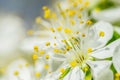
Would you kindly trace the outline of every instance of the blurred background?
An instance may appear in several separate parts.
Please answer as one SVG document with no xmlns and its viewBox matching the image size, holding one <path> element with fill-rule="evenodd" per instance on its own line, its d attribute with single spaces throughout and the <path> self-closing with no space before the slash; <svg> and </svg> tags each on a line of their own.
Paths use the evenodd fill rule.
<svg viewBox="0 0 120 80">
<path fill-rule="evenodd" d="M 21 42 L 25 43 L 25 48 L 27 44 L 27 48 L 28 47 L 32 45 L 32 46 L 38 41 L 39 43 L 39 40 L 28 38 L 27 39 L 26 34 L 27 30 L 31 29 L 35 24 L 35 18 L 43 14 L 42 10 L 42 6 L 46 5 L 50 7 L 53 7 L 53 4 L 58 1 L 63 1 L 63 4 L 65 0 L 0 0 L 0 77 L 2 77 L 4 72 L 4 71 L 9 64 L 11 62 L 19 58 L 23 58 L 23 54 L 21 50 L 19 48 L 21 44 Z M 109 22 L 115 26 L 116 32 L 117 30 L 120 34 L 120 27 L 119 29 L 120 23 L 120 0 L 90 0 L 90 5 L 88 11 L 90 17 L 93 21 L 104 20 Z M 6 80 L 1 78 L 0 78 L 0 80 Z M 34 44 L 31 44 L 32 43 Z"/>
</svg>

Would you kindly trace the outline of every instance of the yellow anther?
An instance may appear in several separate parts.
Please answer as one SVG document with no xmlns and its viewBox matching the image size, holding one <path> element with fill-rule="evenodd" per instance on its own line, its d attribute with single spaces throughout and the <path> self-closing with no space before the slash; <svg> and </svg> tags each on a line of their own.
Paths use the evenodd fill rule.
<svg viewBox="0 0 120 80">
<path fill-rule="evenodd" d="M 71 17 L 75 15 L 76 13 L 76 11 L 74 10 L 69 10 L 68 16 L 69 15 Z"/>
<path fill-rule="evenodd" d="M 43 10 L 47 10 L 49 8 L 47 6 L 43 6 L 42 8 Z"/>
<path fill-rule="evenodd" d="M 84 4 L 86 7 L 89 6 L 90 2 L 88 1 L 87 0 Z"/>
<path fill-rule="evenodd" d="M 77 66 L 77 62 L 74 60 L 75 61 L 71 61 L 70 64 L 71 67 L 76 67 Z"/>
<path fill-rule="evenodd" d="M 56 48 L 52 51 L 55 53 L 59 53 L 60 51 L 60 50 Z"/>
<path fill-rule="evenodd" d="M 85 22 L 82 20 L 80 20 L 80 24 L 83 24 Z"/>
<path fill-rule="evenodd" d="M 82 37 L 86 37 L 86 36 L 83 32 Z"/>
<path fill-rule="evenodd" d="M 79 9 L 80 11 L 84 11 L 82 10 L 85 8 L 81 7 Z"/>
<path fill-rule="evenodd" d="M 68 41 L 64 40 L 61 40 L 61 42 L 66 43 Z"/>
<path fill-rule="evenodd" d="M 72 33 L 72 30 L 68 28 L 65 28 L 64 31 L 66 33 Z"/>
<path fill-rule="evenodd" d="M 73 7 L 77 7 L 78 5 L 77 1 L 76 3 L 75 1 L 73 4 Z"/>
<path fill-rule="evenodd" d="M 75 20 L 71 19 L 70 20 L 71 25 L 75 25 Z"/>
<path fill-rule="evenodd" d="M 46 63 L 44 66 L 45 69 L 48 69 L 49 67 L 48 63 L 47 65 Z"/>
<path fill-rule="evenodd" d="M 44 57 L 47 59 L 51 58 L 50 57 L 48 54 Z"/>
<path fill-rule="evenodd" d="M 44 14 L 44 18 L 47 19 L 51 17 L 51 12 L 48 8 L 47 10 L 45 10 Z"/>
<path fill-rule="evenodd" d="M 106 34 L 102 31 L 100 31 L 99 34 L 100 37 L 104 37 L 105 35 Z"/>
<path fill-rule="evenodd" d="M 58 30 L 56 31 L 61 31 L 62 30 L 62 26 L 60 26 L 56 28 Z"/>
<path fill-rule="evenodd" d="M 46 46 L 50 46 L 50 42 L 46 42 Z"/>
<path fill-rule="evenodd" d="M 87 51 L 89 53 L 93 52 L 93 49 L 92 48 L 88 48 Z"/>
<path fill-rule="evenodd" d="M 58 37 L 54 36 L 54 40 L 55 39 Z"/>
<path fill-rule="evenodd" d="M 57 19 L 57 17 L 56 13 L 51 13 L 51 17 L 55 20 Z"/>
<path fill-rule="evenodd" d="M 45 51 L 44 50 L 40 50 L 39 54 L 40 52 L 40 56 L 41 55 L 45 54 Z"/>
<path fill-rule="evenodd" d="M 55 46 L 58 44 L 54 43 L 54 47 Z"/>
<path fill-rule="evenodd" d="M 120 73 L 116 73 L 115 76 L 116 77 L 120 77 Z"/>
<path fill-rule="evenodd" d="M 61 68 L 60 71 L 62 73 L 64 73 L 65 69 L 63 68 Z"/>
<path fill-rule="evenodd" d="M 37 54 L 33 54 L 32 57 L 33 60 L 37 60 L 38 59 L 38 55 Z"/>
<path fill-rule="evenodd" d="M 40 24 L 42 20 L 41 19 L 40 17 L 37 17 L 35 20 L 36 23 L 39 24 Z"/>
<path fill-rule="evenodd" d="M 27 33 L 29 35 L 33 35 L 34 31 L 32 30 L 28 30 Z"/>
<path fill-rule="evenodd" d="M 82 16 L 82 14 L 78 14 L 78 18 L 81 18 Z"/>
<path fill-rule="evenodd" d="M 26 63 L 25 66 L 28 67 L 29 65 L 30 64 Z"/>
<path fill-rule="evenodd" d="M 72 48 L 70 46 L 66 46 L 66 50 L 68 51 Z"/>
<path fill-rule="evenodd" d="M 35 75 L 38 79 L 41 75 L 40 72 L 36 72 Z"/>
<path fill-rule="evenodd" d="M 91 19 L 90 21 L 89 19 L 86 23 L 87 25 L 91 25 L 92 23 Z"/>
<path fill-rule="evenodd" d="M 19 74 L 18 70 L 17 72 L 16 70 L 14 73 L 15 76 L 18 76 Z"/>
<path fill-rule="evenodd" d="M 81 33 L 77 31 L 76 34 L 77 34 Z"/>
<path fill-rule="evenodd" d="M 38 46 L 34 46 L 34 51 L 38 52 L 39 48 Z"/>
<path fill-rule="evenodd" d="M 54 28 L 51 28 L 49 29 L 53 32 L 55 32 Z"/>
<path fill-rule="evenodd" d="M 95 11 L 96 13 L 100 12 L 100 8 L 96 8 Z"/>
</svg>

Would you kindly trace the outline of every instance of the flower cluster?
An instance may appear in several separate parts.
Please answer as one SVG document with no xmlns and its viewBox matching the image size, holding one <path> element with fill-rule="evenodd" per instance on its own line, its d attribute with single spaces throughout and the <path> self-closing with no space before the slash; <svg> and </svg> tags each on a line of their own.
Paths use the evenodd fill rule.
<svg viewBox="0 0 120 80">
<path fill-rule="evenodd" d="M 33 66 L 29 66 L 29 64 L 25 63 L 21 65 L 18 67 L 23 69 L 22 70 L 27 70 L 26 73 L 22 72 L 21 71 L 21 69 L 17 70 L 14 71 L 14 76 L 18 78 L 16 80 L 46 80 L 120 80 L 120 62 L 119 64 L 120 58 L 120 35 L 116 32 L 114 30 L 113 26 L 109 23 L 105 21 L 99 21 L 95 23 L 93 21 L 87 12 L 90 2 L 89 0 L 66 0 L 65 2 L 67 6 L 63 7 L 64 6 L 62 3 L 58 3 L 56 8 L 58 8 L 56 10 L 48 8 L 47 6 L 43 6 L 42 10 L 43 9 L 44 13 L 43 17 L 37 17 L 36 20 L 37 25 L 45 27 L 47 29 L 47 33 L 48 37 L 44 39 L 40 40 L 39 44 L 35 44 L 33 48 L 34 48 L 34 51 L 32 55 Z M 34 32 L 32 31 L 27 32 L 31 35 L 31 34 L 38 35 L 39 33 L 38 31 Z M 26 77 L 22 74 L 28 74 L 27 78 L 23 78 Z M 117 36 L 117 38 L 114 37 Z"/>
</svg>

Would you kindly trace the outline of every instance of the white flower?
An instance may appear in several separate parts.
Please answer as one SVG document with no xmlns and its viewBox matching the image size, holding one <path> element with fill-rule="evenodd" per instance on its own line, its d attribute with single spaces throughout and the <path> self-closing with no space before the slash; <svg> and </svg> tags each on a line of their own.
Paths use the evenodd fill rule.
<svg viewBox="0 0 120 80">
<path fill-rule="evenodd" d="M 6 66 L 10 61 L 14 59 L 20 55 L 19 53 L 20 53 L 18 49 L 19 44 L 20 42 L 24 37 L 24 31 L 23 27 L 24 25 L 22 19 L 17 16 L 15 16 L 11 14 L 12 15 L 6 15 L 8 16 L 4 15 L 0 15 L 0 68 Z"/>
<path fill-rule="evenodd" d="M 66 54 L 62 54 L 62 52 L 55 53 L 53 56 L 53 58 L 57 60 L 64 61 L 66 64 L 65 63 L 63 67 L 60 68 L 72 67 L 72 69 L 65 78 L 64 80 L 69 80 L 70 77 L 70 80 L 75 79 L 75 78 L 72 78 L 76 76 L 76 77 L 78 80 L 84 80 L 84 77 L 83 78 L 79 76 L 81 74 L 82 76 L 85 76 L 84 69 L 85 68 L 89 66 L 90 68 L 87 69 L 89 69 L 91 68 L 93 74 L 94 79 L 98 79 L 99 76 L 97 75 L 101 75 L 102 76 L 101 71 L 105 69 L 109 69 L 111 64 L 111 61 L 105 59 L 112 57 L 115 52 L 114 52 L 117 46 L 120 45 L 120 39 L 117 40 L 110 44 L 106 46 L 105 46 L 110 39 L 112 38 L 113 34 L 113 30 L 112 26 L 108 23 L 104 22 L 100 21 L 102 22 L 99 22 L 94 25 L 89 29 L 87 30 L 89 31 L 85 33 L 86 37 L 80 37 L 79 42 L 80 40 L 80 43 L 76 45 L 75 43 L 74 45 L 74 40 L 69 43 L 70 41 L 68 40 L 65 41 L 69 44 L 64 46 L 70 46 L 71 48 L 72 49 L 68 50 Z M 112 76 L 108 77 L 112 80 L 113 80 L 113 77 L 113 73 L 109 74 L 106 74 L 107 76 L 112 74 Z M 118 63 L 116 60 L 113 60 L 113 63 L 116 62 L 115 65 L 119 64 Z M 90 58 L 94 57 L 96 59 L 95 61 Z M 108 73 L 109 71 L 110 70 L 106 70 L 105 73 Z M 77 74 L 74 74 L 74 70 L 75 72 Z M 77 38 L 74 39 L 78 40 Z M 73 46 L 72 44 L 71 46 L 72 42 L 73 44 Z M 118 68 L 116 67 L 115 67 L 116 69 Z M 102 30 L 102 34 L 101 32 Z M 118 57 L 117 59 L 119 59 Z M 102 77 L 100 78 L 102 79 Z M 78 71 L 78 74 L 77 73 Z"/>
<path fill-rule="evenodd" d="M 36 62 L 36 64 L 34 65 L 30 64 L 29 62 L 24 59 L 18 59 L 16 60 L 9 64 L 9 65 L 6 70 L 5 79 L 6 80 L 37 80 L 35 79 L 44 80 L 48 80 L 44 78 L 46 77 L 44 76 L 49 76 L 49 73 L 48 75 L 46 71 L 48 71 L 44 68 L 45 66 L 44 67 L 45 64 L 41 62 Z M 54 77 L 53 78 L 54 80 Z"/>
</svg>

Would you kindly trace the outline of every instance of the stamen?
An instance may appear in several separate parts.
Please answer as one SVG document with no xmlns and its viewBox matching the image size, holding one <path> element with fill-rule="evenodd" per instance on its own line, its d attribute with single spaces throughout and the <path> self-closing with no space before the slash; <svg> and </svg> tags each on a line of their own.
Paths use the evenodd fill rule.
<svg viewBox="0 0 120 80">
<path fill-rule="evenodd" d="M 100 37 L 104 37 L 105 35 L 106 34 L 102 31 L 100 31 L 99 34 Z"/>
<path fill-rule="evenodd" d="M 35 75 L 38 79 L 41 75 L 40 72 L 36 72 Z"/>
<path fill-rule="evenodd" d="M 19 73 L 16 69 L 16 71 L 14 71 L 14 75 L 17 76 L 19 75 Z"/>
</svg>

